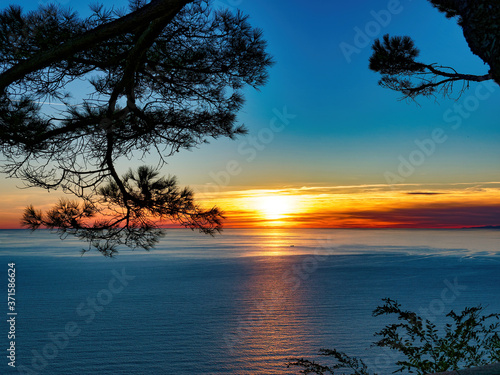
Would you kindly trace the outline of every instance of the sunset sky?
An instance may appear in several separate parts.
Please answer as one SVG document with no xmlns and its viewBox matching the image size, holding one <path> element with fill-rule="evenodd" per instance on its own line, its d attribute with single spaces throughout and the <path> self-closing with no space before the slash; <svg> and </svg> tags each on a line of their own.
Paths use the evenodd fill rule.
<svg viewBox="0 0 500 375">
<path fill-rule="evenodd" d="M 251 25 L 263 29 L 269 52 L 277 63 L 270 69 L 270 81 L 260 91 L 246 90 L 246 103 L 239 115 L 239 121 L 247 126 L 249 134 L 234 140 L 217 140 L 192 151 L 183 151 L 171 158 L 162 171 L 177 176 L 180 184 L 192 187 L 203 204 L 220 206 L 227 216 L 225 227 L 293 227 L 324 228 L 347 227 L 423 227 L 432 228 L 500 225 L 500 86 L 473 83 L 457 101 L 440 97 L 434 99 L 418 99 L 418 103 L 401 101 L 398 94 L 377 85 L 378 75 L 368 69 L 371 41 L 386 34 L 411 36 L 421 52 L 420 61 L 451 66 L 461 73 L 486 74 L 487 68 L 480 59 L 471 53 L 455 20 L 447 19 L 426 1 L 335 1 L 313 0 L 307 2 L 295 0 L 219 0 L 214 5 L 240 9 L 250 16 Z M 0 228 L 17 228 L 24 207 L 31 203 L 40 208 L 49 208 L 63 193 L 20 188 L 22 181 L 6 180 L 1 184 L 0 211 Z M 66 0 L 60 3 L 86 14 L 88 1 Z M 28 11 L 44 1 L 25 0 L 23 5 Z M 123 170 L 143 162 L 127 162 L 122 163 Z M 126 1 L 103 2 L 126 7 Z M 359 36 L 360 31 L 370 32 L 366 40 Z M 151 158 L 145 162 L 154 166 L 157 159 Z M 10 3 L 2 0 L 3 7 Z"/>
</svg>

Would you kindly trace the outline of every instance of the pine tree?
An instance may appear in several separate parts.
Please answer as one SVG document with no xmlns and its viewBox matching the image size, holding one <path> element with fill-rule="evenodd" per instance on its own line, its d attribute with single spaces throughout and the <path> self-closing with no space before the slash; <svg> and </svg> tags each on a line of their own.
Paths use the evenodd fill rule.
<svg viewBox="0 0 500 375">
<path fill-rule="evenodd" d="M 268 68 L 272 63 L 260 30 L 253 28 L 242 13 L 211 9 L 208 0 L 132 0 L 129 11 L 118 11 L 94 4 L 91 16 L 82 19 L 74 12 L 55 5 L 42 6 L 35 11 L 24 14 L 19 6 L 11 6 L 0 12 L 0 151 L 6 161 L 2 169 L 9 177 L 20 178 L 27 186 L 63 190 L 80 201 L 63 199 L 45 214 L 29 206 L 24 213 L 23 224 L 33 230 L 44 226 L 57 230 L 61 236 L 75 235 L 108 256 L 113 255 L 119 245 L 149 249 L 161 235 L 160 220 L 168 220 L 210 234 L 220 231 L 223 217 L 219 208 L 203 209 L 194 201 L 192 190 L 178 188 L 175 177 L 160 177 L 158 169 L 142 166 L 137 170 L 119 173 L 117 161 L 148 153 L 156 153 L 162 166 L 168 156 L 220 137 L 234 137 L 245 132 L 245 128 L 237 123 L 236 114 L 243 104 L 242 89 L 247 86 L 258 87 L 266 82 Z M 90 86 L 89 92 L 70 95 L 79 80 Z M 49 110 L 48 102 L 59 102 L 59 111 Z"/>
<path fill-rule="evenodd" d="M 384 87 L 400 92 L 406 98 L 413 99 L 420 95 L 430 97 L 440 93 L 444 96 L 450 96 L 456 83 L 461 84 L 459 92 L 461 93 L 468 87 L 470 82 L 480 82 L 488 80 L 493 80 L 500 85 L 500 44 L 496 42 L 500 39 L 500 3 L 496 1 L 444 0 L 429 0 L 437 9 L 445 14 L 447 18 L 456 18 L 459 25 L 462 29 L 466 40 L 472 52 L 483 60 L 490 67 L 489 72 L 483 75 L 463 74 L 450 67 L 434 64 L 427 64 L 417 61 L 420 52 L 415 46 L 413 40 L 408 36 L 403 37 L 384 35 L 382 40 L 377 39 L 372 46 L 373 53 L 369 61 L 369 68 L 383 75 L 378 84 Z"/>
</svg>

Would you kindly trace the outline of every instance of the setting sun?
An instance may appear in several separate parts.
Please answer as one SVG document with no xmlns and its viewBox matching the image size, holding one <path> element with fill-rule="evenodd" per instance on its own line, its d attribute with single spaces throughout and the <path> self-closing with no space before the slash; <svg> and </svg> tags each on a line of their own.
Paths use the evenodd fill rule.
<svg viewBox="0 0 500 375">
<path fill-rule="evenodd" d="M 293 197 L 289 196 L 267 196 L 259 198 L 259 206 L 258 208 L 263 214 L 267 220 L 277 220 L 283 218 L 287 214 L 293 211 L 295 206 Z"/>
</svg>

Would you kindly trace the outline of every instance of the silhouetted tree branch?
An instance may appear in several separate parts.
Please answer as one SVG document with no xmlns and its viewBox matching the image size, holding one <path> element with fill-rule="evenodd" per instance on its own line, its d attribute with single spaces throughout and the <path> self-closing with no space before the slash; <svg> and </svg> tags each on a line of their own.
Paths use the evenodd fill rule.
<svg viewBox="0 0 500 375">
<path fill-rule="evenodd" d="M 336 363 L 330 366 L 322 365 L 314 361 L 302 358 L 295 358 L 290 360 L 287 364 L 287 369 L 291 366 L 296 366 L 302 368 L 299 373 L 308 374 L 313 374 L 324 375 L 328 374 L 335 375 L 335 370 L 339 369 L 353 371 L 351 375 L 371 375 L 368 371 L 367 365 L 361 360 L 357 358 L 348 356 L 348 355 L 335 349 L 320 349 L 319 354 L 322 356 L 332 357 Z"/>
<path fill-rule="evenodd" d="M 17 22 L 17 27 L 23 27 L 26 35 L 33 26 L 37 27 L 38 32 L 43 31 L 40 22 L 50 22 L 43 29 L 52 27 L 63 28 L 64 34 L 49 34 L 50 38 L 56 36 L 60 43 L 47 50 L 41 49 L 38 53 L 31 55 L 25 60 L 12 66 L 0 75 L 0 92 L 16 81 L 25 79 L 28 74 L 36 72 L 49 66 L 73 58 L 75 54 L 92 48 L 95 44 L 105 42 L 110 39 L 129 33 L 158 19 L 159 14 L 166 20 L 170 20 L 187 4 L 194 0 L 152 0 L 149 4 L 145 2 L 135 1 L 135 11 L 118 19 L 94 27 L 77 36 L 77 30 L 66 29 L 63 24 L 54 24 L 62 18 L 71 22 L 76 22 L 76 15 L 68 12 L 64 12 L 52 5 L 23 19 L 20 6 L 12 6 L 0 16 L 2 23 L 2 34 L 5 35 L 11 21 Z M 111 19 L 109 13 L 100 15 L 96 13 L 97 17 L 104 21 Z M 63 36 L 76 36 L 69 40 L 65 40 Z M 48 40 L 44 42 L 50 45 L 53 41 Z M 29 26 L 29 22 L 35 21 L 34 25 Z M 13 35 L 17 31 L 14 27 Z"/>
<path fill-rule="evenodd" d="M 10 176 L 22 179 L 27 185 L 51 189 L 61 188 L 81 199 L 82 203 L 63 200 L 45 215 L 31 207 L 26 210 L 23 223 L 33 229 L 43 226 L 59 230 L 62 235 L 72 234 L 87 241 L 106 255 L 112 255 L 118 245 L 151 248 L 159 234 L 157 220 L 172 220 L 184 226 L 211 234 L 220 230 L 222 215 L 217 208 L 205 210 L 196 205 L 191 190 L 178 190 L 174 178 L 160 178 L 155 170 L 144 166 L 120 176 L 117 166 L 118 160 L 152 152 L 156 152 L 161 161 L 183 149 L 190 149 L 213 138 L 234 137 L 245 132 L 244 127 L 236 124 L 236 114 L 243 102 L 242 89 L 247 85 L 257 88 L 267 81 L 267 69 L 272 63 L 260 30 L 252 28 L 240 12 L 213 11 L 206 0 L 155 0 L 151 1 L 135 0 L 130 3 L 130 14 L 122 14 L 94 5 L 92 16 L 81 20 L 75 13 L 50 5 L 24 15 L 19 7 L 12 6 L 0 13 L 0 151 L 6 160 L 2 170 Z M 88 82 L 93 89 L 85 96 L 75 98 L 70 95 L 71 87 L 81 80 Z M 43 104 L 50 100 L 58 100 L 65 109 L 48 111 Z"/>
<path fill-rule="evenodd" d="M 413 99 L 420 95 L 427 96 L 433 96 L 440 93 L 446 96 L 450 95 L 456 83 L 460 84 L 460 94 L 466 89 L 470 82 L 481 82 L 487 80 L 493 80 L 500 85 L 500 48 L 496 42 L 500 35 L 498 25 L 500 21 L 500 3 L 483 0 L 474 3 L 464 0 L 449 1 L 429 0 L 437 9 L 445 13 L 448 18 L 456 17 L 472 52 L 480 57 L 490 68 L 489 72 L 483 75 L 463 74 L 450 67 L 442 66 L 434 63 L 426 64 L 416 60 L 420 51 L 414 46 L 414 42 L 407 36 L 402 37 L 385 35 L 381 40 L 377 39 L 372 46 L 373 52 L 369 62 L 370 69 L 381 74 L 380 85 L 402 93 L 403 97 Z"/>
<path fill-rule="evenodd" d="M 81 204 L 73 200 L 62 199 L 50 210 L 45 214 L 31 206 L 26 209 L 22 221 L 24 226 L 34 230 L 42 226 L 57 230 L 63 237 L 70 234 L 89 242 L 89 251 L 92 246 L 97 248 L 106 256 L 114 256 L 118 245 L 125 245 L 134 248 L 150 249 L 156 242 L 161 232 L 158 228 L 158 220 L 173 220 L 188 228 L 199 229 L 204 233 L 212 234 L 221 228 L 222 213 L 215 207 L 205 211 L 195 204 L 192 191 L 186 188 L 179 189 L 174 177 L 163 178 L 151 168 L 142 166 L 135 173 L 131 170 L 120 179 L 128 197 L 125 201 L 121 190 L 115 180 L 111 179 L 98 189 L 97 195 L 92 201 L 86 200 Z"/>
<path fill-rule="evenodd" d="M 466 308 L 460 313 L 456 313 L 452 310 L 446 316 L 451 322 L 445 325 L 442 334 L 432 321 L 423 318 L 414 312 L 402 309 L 399 303 L 389 298 L 385 298 L 382 305 L 373 310 L 373 316 L 391 316 L 397 319 L 394 323 L 388 324 L 381 330 L 374 335 L 381 338 L 373 344 L 378 347 L 387 348 L 401 354 L 395 364 L 398 368 L 395 372 L 402 372 L 415 373 L 419 375 L 480 366 L 500 361 L 500 338 L 498 333 L 500 316 L 498 313 L 483 315 L 484 307 L 480 306 Z M 289 359 L 288 366 L 297 366 L 301 368 L 300 373 L 309 374 L 336 374 L 335 370 L 349 371 L 350 375 L 378 375 L 369 368 L 362 359 L 350 356 L 335 349 L 321 349 L 319 354 L 328 357 L 334 361 L 333 365 L 327 366 L 308 359 L 298 358 Z"/>
</svg>

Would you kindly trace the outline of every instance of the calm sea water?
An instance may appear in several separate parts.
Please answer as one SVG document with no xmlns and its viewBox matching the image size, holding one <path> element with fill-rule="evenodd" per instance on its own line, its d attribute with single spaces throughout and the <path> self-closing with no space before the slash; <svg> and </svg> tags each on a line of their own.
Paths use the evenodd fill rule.
<svg viewBox="0 0 500 375">
<path fill-rule="evenodd" d="M 53 234 L 43 231 L 33 234 L 20 230 L 0 230 L 0 293 L 4 294 L 1 310 L 4 315 L 0 341 L 5 354 L 9 348 L 7 314 L 7 263 L 16 263 L 16 369 L 10 368 L 4 354 L 0 364 L 0 374 L 85 374 L 114 375 L 139 374 L 298 374 L 298 368 L 287 369 L 285 363 L 289 357 L 314 357 L 320 347 L 335 348 L 362 358 L 381 374 L 389 373 L 395 360 L 391 354 L 369 346 L 374 340 L 373 334 L 389 321 L 385 318 L 372 318 L 371 311 L 386 297 L 396 299 L 408 309 L 418 311 L 439 323 L 446 312 L 481 303 L 491 312 L 500 312 L 500 230 L 226 230 L 223 235 L 212 238 L 185 230 L 170 230 L 157 248 L 150 252 L 124 250 L 113 260 L 94 254 L 79 255 L 81 244 L 74 240 L 61 241 Z"/>
</svg>

